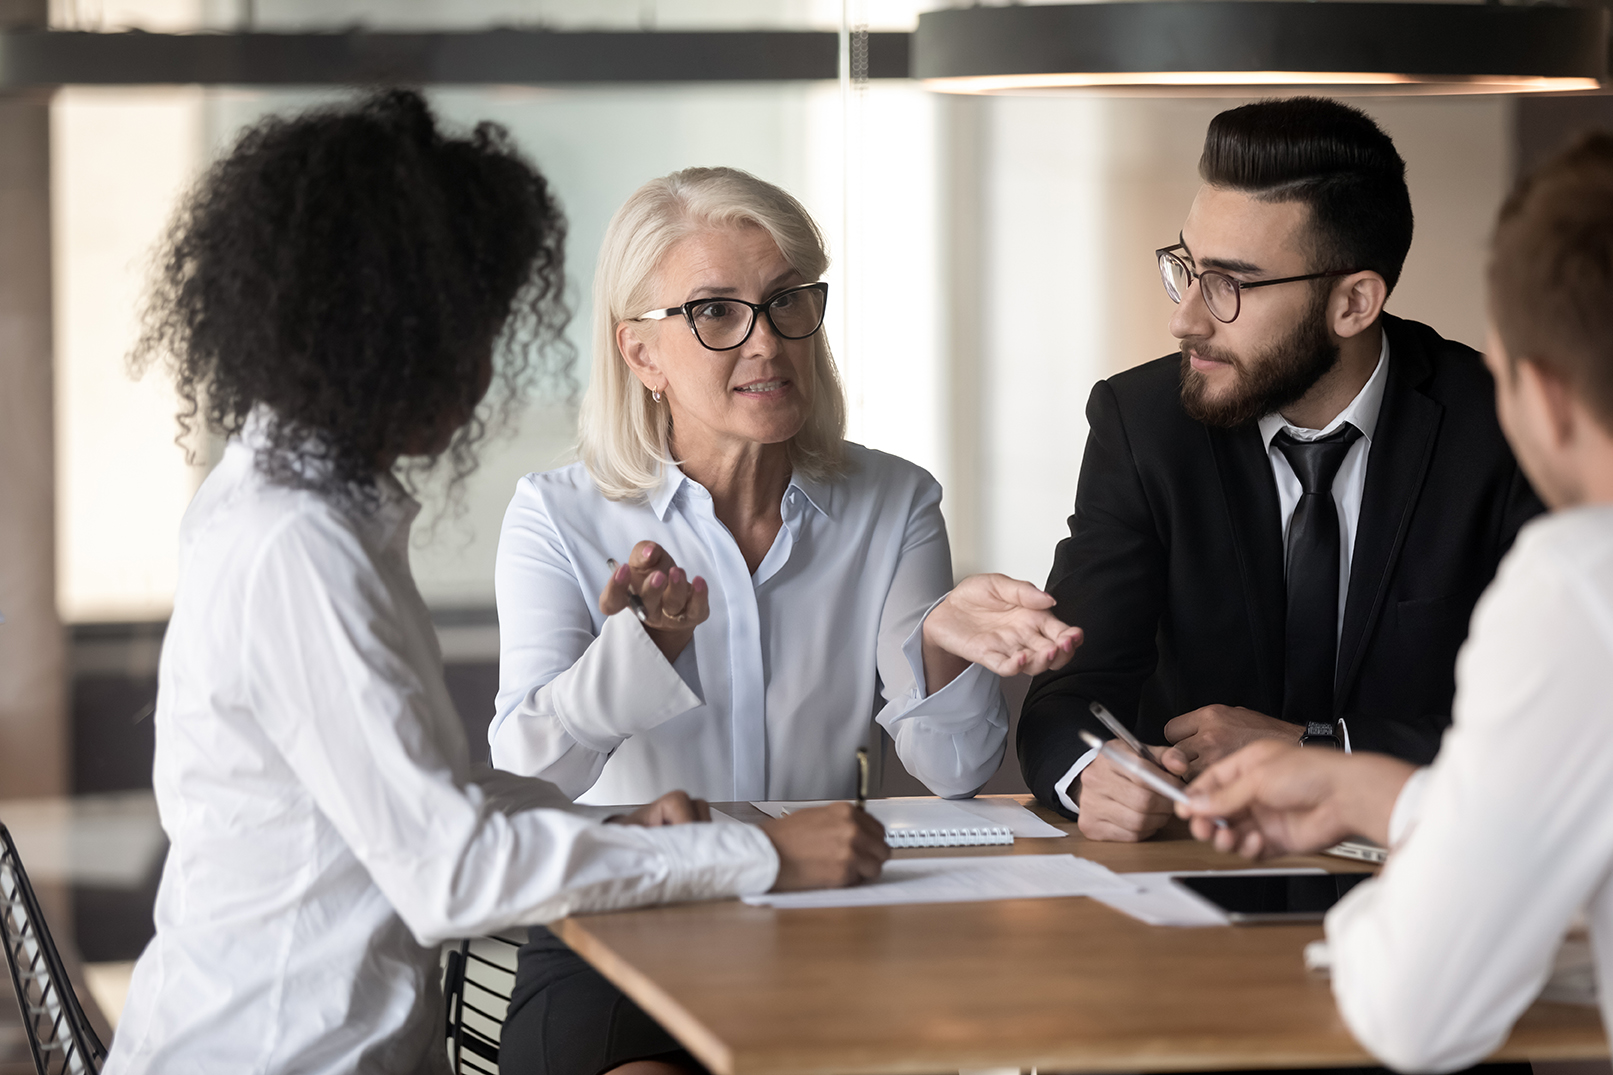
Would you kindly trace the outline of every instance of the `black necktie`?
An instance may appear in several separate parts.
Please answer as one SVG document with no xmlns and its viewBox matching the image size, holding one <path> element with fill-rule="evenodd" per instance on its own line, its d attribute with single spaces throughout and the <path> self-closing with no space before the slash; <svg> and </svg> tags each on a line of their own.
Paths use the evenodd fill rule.
<svg viewBox="0 0 1613 1075">
<path fill-rule="evenodd" d="M 1303 726 L 1309 721 L 1331 721 L 1333 714 L 1333 691 L 1336 666 L 1340 547 L 1339 521 L 1332 493 L 1332 483 L 1353 442 L 1362 434 L 1354 426 L 1346 424 L 1332 434 L 1314 441 L 1300 441 L 1281 430 L 1272 442 L 1284 454 L 1303 488 L 1289 525 L 1286 546 L 1286 654 L 1283 719 Z"/>
</svg>

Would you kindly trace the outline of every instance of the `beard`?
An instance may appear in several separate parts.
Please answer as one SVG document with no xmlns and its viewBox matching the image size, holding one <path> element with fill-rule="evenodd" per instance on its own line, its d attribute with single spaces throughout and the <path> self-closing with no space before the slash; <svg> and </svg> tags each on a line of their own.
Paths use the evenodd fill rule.
<svg viewBox="0 0 1613 1075">
<path fill-rule="evenodd" d="M 1295 328 L 1275 344 L 1250 359 L 1182 341 L 1181 350 L 1181 402 L 1189 417 L 1210 426 L 1227 429 L 1239 427 L 1293 404 L 1305 396 L 1318 381 L 1338 365 L 1341 350 L 1328 331 L 1325 317 L 1327 293 L 1320 293 Z M 1210 399 L 1207 376 L 1191 367 L 1189 351 L 1212 360 L 1227 362 L 1237 374 L 1237 384 L 1222 398 Z"/>
</svg>

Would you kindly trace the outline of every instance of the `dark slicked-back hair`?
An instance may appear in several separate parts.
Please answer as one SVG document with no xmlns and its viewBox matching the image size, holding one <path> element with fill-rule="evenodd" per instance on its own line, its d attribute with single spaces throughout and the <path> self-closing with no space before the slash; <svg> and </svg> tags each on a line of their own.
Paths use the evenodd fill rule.
<svg viewBox="0 0 1613 1075">
<path fill-rule="evenodd" d="M 491 351 L 494 361 L 493 417 L 509 416 L 536 372 L 566 377 L 563 247 L 565 223 L 544 178 L 517 152 L 504 128 L 487 122 L 459 137 L 444 133 L 418 93 L 393 90 L 347 105 L 260 121 L 206 173 L 179 211 L 165 241 L 134 362 L 137 370 L 164 358 L 174 366 L 183 442 L 203 426 L 224 435 L 236 432 L 259 406 L 268 419 L 260 465 L 271 479 L 348 499 L 372 499 L 381 467 L 411 454 L 410 468 L 422 472 L 447 453 L 455 483 L 476 465 L 472 446 L 486 433 L 486 415 L 475 414 Z"/>
<path fill-rule="evenodd" d="M 1304 203 L 1311 208 L 1314 270 L 1372 270 L 1382 276 L 1391 291 L 1396 284 L 1413 236 L 1413 215 L 1405 177 L 1405 166 L 1391 139 L 1362 111 L 1328 99 L 1301 97 L 1258 102 L 1219 113 L 1209 126 L 1198 171 L 1207 184 L 1247 193 L 1261 200 Z"/>
<path fill-rule="evenodd" d="M 1592 134 L 1524 179 L 1501 209 L 1488 269 L 1490 314 L 1511 361 L 1529 360 L 1562 376 L 1605 428 L 1613 432 L 1613 134 Z"/>
</svg>

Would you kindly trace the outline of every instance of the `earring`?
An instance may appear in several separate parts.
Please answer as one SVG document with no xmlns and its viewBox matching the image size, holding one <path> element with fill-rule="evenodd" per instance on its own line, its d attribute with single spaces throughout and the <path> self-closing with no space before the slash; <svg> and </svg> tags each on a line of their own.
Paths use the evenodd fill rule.
<svg viewBox="0 0 1613 1075">
<path fill-rule="evenodd" d="M 652 390 L 652 399 L 657 403 L 661 402 L 662 398 L 662 393 L 658 390 Z"/>
</svg>

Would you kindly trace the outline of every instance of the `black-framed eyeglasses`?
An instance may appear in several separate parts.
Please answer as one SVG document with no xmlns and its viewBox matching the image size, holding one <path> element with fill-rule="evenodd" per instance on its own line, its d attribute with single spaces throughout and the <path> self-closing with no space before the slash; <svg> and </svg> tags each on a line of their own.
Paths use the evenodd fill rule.
<svg viewBox="0 0 1613 1075">
<path fill-rule="evenodd" d="M 1335 270 L 1253 282 L 1240 281 L 1223 272 L 1212 270 L 1197 272 L 1174 252 L 1187 249 L 1181 242 L 1155 251 L 1166 293 L 1174 303 L 1180 304 L 1195 278 L 1200 282 L 1201 296 L 1209 312 L 1221 323 L 1232 323 L 1241 311 L 1241 293 L 1245 290 L 1293 282 L 1349 275 L 1362 270 L 1356 269 Z"/>
<path fill-rule="evenodd" d="M 708 298 L 692 300 L 676 307 L 649 311 L 632 320 L 658 320 L 682 314 L 699 342 L 709 350 L 724 351 L 739 347 L 748 339 L 754 328 L 758 311 L 766 317 L 775 334 L 784 339 L 796 340 L 812 336 L 821 326 L 825 316 L 828 284 L 820 281 L 783 290 L 758 305 L 736 298 Z"/>
</svg>

